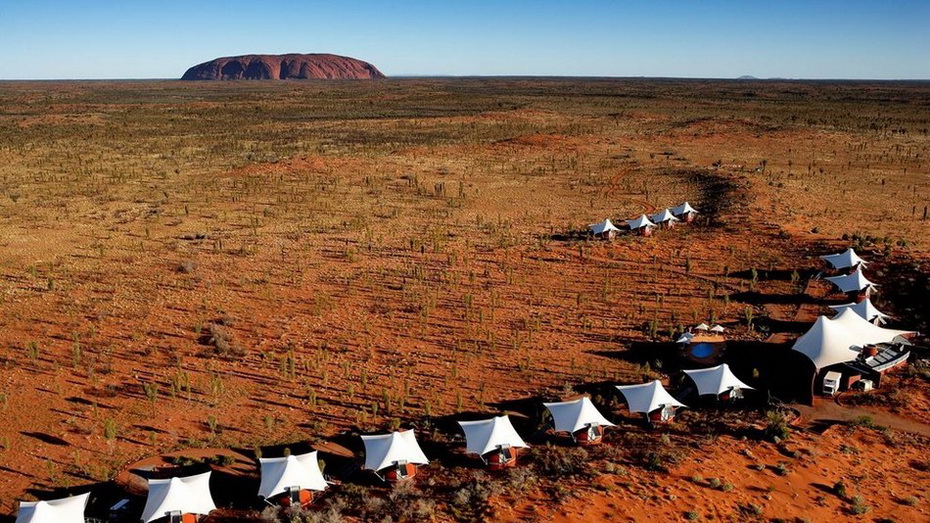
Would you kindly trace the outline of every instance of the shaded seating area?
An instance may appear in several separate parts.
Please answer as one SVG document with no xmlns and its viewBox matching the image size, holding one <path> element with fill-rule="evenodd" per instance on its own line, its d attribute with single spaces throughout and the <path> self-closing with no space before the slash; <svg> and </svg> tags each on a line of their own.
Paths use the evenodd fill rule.
<svg viewBox="0 0 930 523">
<path fill-rule="evenodd" d="M 307 507 L 313 500 L 313 492 L 323 492 L 328 485 L 320 469 L 317 450 L 305 454 L 274 458 L 260 458 L 261 480 L 258 494 L 270 503 L 276 503 L 283 506 L 296 506 Z"/>
<path fill-rule="evenodd" d="M 591 445 L 601 443 L 605 428 L 616 426 L 605 418 L 587 396 L 576 400 L 561 402 L 543 403 L 553 419 L 554 428 L 556 432 L 568 432 L 576 443 L 583 445 Z"/>
<path fill-rule="evenodd" d="M 20 502 L 15 523 L 85 523 L 84 512 L 88 502 L 90 494 L 86 493 L 76 496 L 46 501 Z"/>
<path fill-rule="evenodd" d="M 381 479 L 388 482 L 395 482 L 414 478 L 417 473 L 417 465 L 427 465 L 429 461 L 417 443 L 414 431 L 410 430 L 396 431 L 389 434 L 361 436 L 365 449 L 365 459 L 364 468 L 372 471 Z"/>
<path fill-rule="evenodd" d="M 703 369 L 688 370 L 682 371 L 695 383 L 699 395 L 712 395 L 719 399 L 724 401 L 743 398 L 743 390 L 752 390 L 754 389 L 737 378 L 729 368 L 728 364 L 725 363 L 714 367 Z"/>
<path fill-rule="evenodd" d="M 173 477 L 169 479 L 148 479 L 149 490 L 142 516 L 143 523 L 148 523 L 152 521 L 164 521 L 174 523 L 186 523 L 198 521 L 199 516 L 204 516 L 216 509 L 210 490 L 210 483 L 211 471 L 201 474 L 185 477 Z"/>
<path fill-rule="evenodd" d="M 473 421 L 462 421 L 458 422 L 466 437 L 466 451 L 479 456 L 484 463 L 492 470 L 516 466 L 519 450 L 528 446 L 515 430 L 508 416 L 502 415 L 490 419 Z"/>
<path fill-rule="evenodd" d="M 627 403 L 630 413 L 643 413 L 651 423 L 671 421 L 675 417 L 677 410 L 688 407 L 670 395 L 658 379 L 651 382 L 637 385 L 615 386 L 622 393 Z"/>
</svg>

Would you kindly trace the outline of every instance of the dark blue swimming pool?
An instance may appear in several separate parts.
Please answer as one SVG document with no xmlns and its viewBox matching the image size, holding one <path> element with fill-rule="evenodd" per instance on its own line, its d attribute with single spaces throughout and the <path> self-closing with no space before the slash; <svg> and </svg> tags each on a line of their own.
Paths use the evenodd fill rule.
<svg viewBox="0 0 930 523">
<path fill-rule="evenodd" d="M 691 356 L 698 358 L 706 358 L 712 355 L 715 350 L 712 344 L 708 343 L 701 342 L 694 344 L 691 348 Z"/>
</svg>

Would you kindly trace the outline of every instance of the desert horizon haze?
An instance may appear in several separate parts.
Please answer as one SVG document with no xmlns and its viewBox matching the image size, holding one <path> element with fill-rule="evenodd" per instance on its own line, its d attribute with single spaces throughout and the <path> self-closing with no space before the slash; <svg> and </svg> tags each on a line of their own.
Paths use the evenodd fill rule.
<svg viewBox="0 0 930 523">
<path fill-rule="evenodd" d="M 382 2 L 215 1 L 111 2 L 37 0 L 6 3 L 0 11 L 0 47 L 5 53 L 0 79 L 87 79 L 178 78 L 189 66 L 223 56 L 250 54 L 331 53 L 355 57 L 375 64 L 388 76 L 559 76 L 736 78 L 742 76 L 824 79 L 930 79 L 930 3 L 919 1 L 829 1 L 740 2 L 708 1 L 628 2 L 564 1 L 439 3 L 419 1 L 388 5 Z"/>
</svg>

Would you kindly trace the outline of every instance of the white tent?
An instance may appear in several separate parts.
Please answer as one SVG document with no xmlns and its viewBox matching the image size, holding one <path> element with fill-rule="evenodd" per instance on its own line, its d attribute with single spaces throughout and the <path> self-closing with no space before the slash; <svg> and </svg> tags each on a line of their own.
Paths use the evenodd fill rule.
<svg viewBox="0 0 930 523">
<path fill-rule="evenodd" d="M 595 224 L 589 225 L 589 228 L 592 233 L 596 235 L 604 234 L 604 233 L 620 231 L 620 229 L 613 225 L 609 219 L 605 219 L 603 222 Z"/>
<path fill-rule="evenodd" d="M 676 343 L 682 344 L 690 344 L 692 341 L 695 335 L 689 332 L 684 332 L 678 340 L 676 340 Z"/>
<path fill-rule="evenodd" d="M 508 447 L 528 447 L 512 426 L 508 416 L 502 415 L 487 420 L 471 421 L 460 421 L 459 424 L 466 435 L 466 451 L 481 456 L 493 451 Z"/>
<path fill-rule="evenodd" d="M 365 468 L 376 471 L 392 466 L 399 462 L 405 462 L 424 465 L 429 462 L 417 443 L 413 429 L 400 432 L 396 431 L 389 434 L 379 435 L 361 436 L 365 447 L 366 457 Z"/>
<path fill-rule="evenodd" d="M 705 323 L 701 323 L 695 327 L 695 330 L 701 331 L 705 331 L 709 330 L 710 327 Z"/>
<path fill-rule="evenodd" d="M 861 291 L 875 287 L 876 285 L 870 281 L 862 274 L 861 267 L 857 267 L 853 273 L 846 275 L 830 277 L 824 278 L 832 283 L 843 292 L 850 292 Z"/>
<path fill-rule="evenodd" d="M 659 380 L 655 380 L 648 383 L 636 385 L 619 386 L 615 387 L 624 395 L 631 413 L 641 412 L 647 414 L 661 408 L 670 407 L 687 407 L 679 402 L 667 392 Z"/>
<path fill-rule="evenodd" d="M 631 220 L 627 220 L 627 224 L 630 230 L 635 230 L 640 229 L 644 227 L 655 227 L 656 225 L 648 219 L 649 218 L 644 214 L 639 217 L 635 219 Z"/>
<path fill-rule="evenodd" d="M 653 215 L 651 218 L 653 223 L 658 224 L 668 222 L 676 222 L 681 221 L 676 217 L 675 217 L 671 211 L 667 208 L 662 211 Z"/>
<path fill-rule="evenodd" d="M 836 364 L 855 360 L 858 355 L 858 348 L 868 344 L 893 342 L 897 337 L 913 332 L 881 328 L 869 322 L 847 307 L 833 318 L 820 316 L 811 328 L 795 342 L 792 349 L 802 353 L 812 360 L 817 370 Z"/>
<path fill-rule="evenodd" d="M 820 257 L 836 269 L 843 269 L 858 266 L 856 265 L 867 266 L 866 262 L 859 257 L 852 248 L 848 248 L 847 250 L 841 253 L 822 256 Z"/>
<path fill-rule="evenodd" d="M 672 209 L 672 214 L 677 217 L 682 216 L 689 213 L 696 214 L 698 213 L 694 208 L 690 206 L 687 201 L 682 204 Z"/>
<path fill-rule="evenodd" d="M 19 509 L 15 523 L 84 523 L 84 511 L 91 493 L 86 493 L 76 496 L 48 501 L 20 502 Z"/>
<path fill-rule="evenodd" d="M 216 508 L 211 495 L 209 484 L 211 472 L 200 474 L 183 478 L 175 477 L 168 479 L 152 479 L 148 481 L 149 490 L 142 517 L 145 523 L 167 516 L 170 512 L 177 511 L 183 514 L 197 514 L 206 515 Z"/>
<path fill-rule="evenodd" d="M 726 330 L 725 329 L 724 327 L 718 324 L 713 325 L 709 330 L 711 332 L 718 333 L 722 333 Z"/>
<path fill-rule="evenodd" d="M 319 467 L 317 451 L 313 451 L 308 453 L 277 458 L 260 458 L 261 474 L 261 483 L 259 489 L 259 495 L 266 498 L 270 498 L 286 492 L 289 487 L 295 487 L 302 490 L 308 490 L 323 491 L 328 486 Z"/>
<path fill-rule="evenodd" d="M 552 415 L 556 431 L 573 433 L 584 428 L 594 425 L 605 426 L 615 426 L 601 414 L 588 397 L 583 397 L 576 400 L 563 402 L 543 403 Z"/>
<path fill-rule="evenodd" d="M 833 309 L 840 311 L 844 310 L 848 308 L 854 311 L 860 316 L 866 320 L 873 323 L 884 324 L 887 319 L 891 319 L 892 317 L 880 311 L 872 304 L 870 299 L 868 298 L 860 302 L 856 303 L 855 302 L 841 305 L 829 306 Z"/>
<path fill-rule="evenodd" d="M 684 371 L 694 382 L 698 389 L 699 395 L 718 395 L 731 390 L 752 390 L 754 389 L 741 381 L 733 374 L 728 365 L 724 363 L 715 367 L 710 368 Z"/>
</svg>

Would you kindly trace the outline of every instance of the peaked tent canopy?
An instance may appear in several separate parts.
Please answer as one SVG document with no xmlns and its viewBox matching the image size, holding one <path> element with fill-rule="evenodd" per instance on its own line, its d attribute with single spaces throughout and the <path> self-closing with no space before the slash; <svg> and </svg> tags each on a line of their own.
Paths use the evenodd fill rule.
<svg viewBox="0 0 930 523">
<path fill-rule="evenodd" d="M 259 495 L 265 498 L 270 498 L 286 492 L 289 487 L 298 487 L 305 490 L 323 491 L 328 486 L 319 467 L 317 450 L 308 453 L 277 458 L 260 458 L 261 474 L 261 483 L 259 489 Z"/>
<path fill-rule="evenodd" d="M 675 217 L 671 211 L 667 208 L 662 211 L 653 215 L 651 220 L 656 224 L 668 222 L 674 222 L 681 221 L 676 217 Z"/>
<path fill-rule="evenodd" d="M 503 447 L 528 447 L 513 427 L 508 416 L 502 415 L 487 420 L 471 421 L 458 421 L 466 436 L 466 450 L 471 453 L 483 455 Z"/>
<path fill-rule="evenodd" d="M 846 275 L 830 277 L 824 278 L 832 283 L 843 292 L 856 292 L 861 291 L 875 287 L 874 283 L 870 281 L 862 274 L 861 267 L 857 267 L 853 273 Z"/>
<path fill-rule="evenodd" d="M 822 256 L 820 257 L 836 269 L 843 269 L 858 266 L 856 265 L 866 266 L 867 264 L 864 260 L 859 257 L 852 248 L 848 248 L 846 251 L 836 254 Z"/>
<path fill-rule="evenodd" d="M 722 333 L 726 330 L 725 329 L 724 327 L 718 324 L 713 325 L 709 330 L 711 332 L 718 333 Z"/>
<path fill-rule="evenodd" d="M 880 311 L 872 304 L 870 299 L 868 298 L 860 302 L 856 303 L 855 302 L 841 305 L 829 306 L 833 309 L 840 311 L 847 309 L 847 308 L 854 311 L 866 321 L 873 322 L 877 319 L 880 324 L 884 324 L 887 319 L 891 319 L 892 317 Z"/>
<path fill-rule="evenodd" d="M 595 224 L 589 225 L 589 229 L 593 234 L 598 235 L 613 231 L 621 231 L 608 219 L 603 220 L 605 221 Z"/>
<path fill-rule="evenodd" d="M 15 523 L 84 523 L 84 511 L 89 500 L 90 492 L 76 496 L 48 501 L 20 502 L 19 509 Z"/>
<path fill-rule="evenodd" d="M 697 214 L 697 212 L 694 208 L 690 206 L 687 201 L 682 204 L 672 209 L 672 213 L 675 217 L 680 216 L 690 213 Z"/>
<path fill-rule="evenodd" d="M 695 335 L 689 332 L 684 332 L 681 336 L 675 343 L 681 343 L 690 344 L 695 336 Z"/>
<path fill-rule="evenodd" d="M 647 414 L 656 410 L 667 406 L 686 407 L 685 405 L 679 402 L 667 392 L 659 380 L 655 380 L 648 383 L 636 385 L 618 386 L 616 387 L 624 396 L 628 404 L 630 413 L 640 412 Z"/>
<path fill-rule="evenodd" d="M 695 327 L 695 330 L 704 331 L 706 331 L 710 329 L 710 327 L 705 323 L 701 323 Z"/>
<path fill-rule="evenodd" d="M 644 214 L 639 217 L 633 220 L 627 220 L 628 227 L 632 230 L 636 230 L 645 227 L 655 227 L 656 225 L 648 219 L 649 218 Z"/>
<path fill-rule="evenodd" d="M 400 432 L 396 431 L 389 434 L 379 435 L 361 436 L 365 447 L 366 457 L 365 468 L 371 470 L 378 471 L 391 466 L 398 462 L 405 462 L 424 465 L 429 462 L 417 443 L 413 429 Z"/>
<path fill-rule="evenodd" d="M 832 365 L 851 361 L 857 358 L 859 352 L 852 347 L 861 347 L 868 344 L 893 342 L 896 338 L 913 332 L 882 328 L 870 323 L 848 307 L 832 318 L 820 316 L 811 328 L 795 342 L 792 349 L 806 355 L 814 364 L 818 370 Z"/>
<path fill-rule="evenodd" d="M 719 395 L 732 389 L 751 390 L 754 389 L 741 381 L 733 374 L 728 365 L 724 363 L 715 367 L 710 368 L 684 371 L 694 382 L 698 389 L 699 395 Z"/>
<path fill-rule="evenodd" d="M 209 484 L 211 472 L 181 478 L 173 477 L 169 479 L 152 479 L 148 480 L 149 490 L 142 517 L 145 523 L 164 517 L 170 512 L 179 511 L 183 514 L 197 514 L 206 515 L 216 508 L 211 495 Z"/>
<path fill-rule="evenodd" d="M 594 405 L 587 396 L 573 401 L 543 403 L 553 417 L 556 432 L 567 432 L 572 433 L 595 424 L 602 426 L 614 426 L 614 424 L 607 420 Z"/>
</svg>

